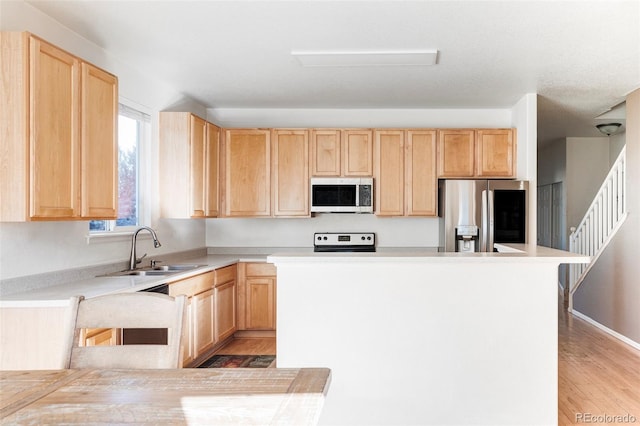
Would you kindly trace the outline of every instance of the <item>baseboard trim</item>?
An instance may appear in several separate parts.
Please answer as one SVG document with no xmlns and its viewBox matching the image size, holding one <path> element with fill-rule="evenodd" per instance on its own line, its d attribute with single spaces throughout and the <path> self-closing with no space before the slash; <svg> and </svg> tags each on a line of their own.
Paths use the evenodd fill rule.
<svg viewBox="0 0 640 426">
<path fill-rule="evenodd" d="M 272 330 L 239 330 L 234 333 L 233 337 L 236 338 L 276 338 L 276 331 Z"/>
<path fill-rule="evenodd" d="M 597 328 L 606 333 L 639 351 L 640 351 L 640 343 L 636 342 L 629 338 L 605 326 L 591 318 L 580 312 L 574 309 L 572 312 L 572 314 Z"/>
</svg>

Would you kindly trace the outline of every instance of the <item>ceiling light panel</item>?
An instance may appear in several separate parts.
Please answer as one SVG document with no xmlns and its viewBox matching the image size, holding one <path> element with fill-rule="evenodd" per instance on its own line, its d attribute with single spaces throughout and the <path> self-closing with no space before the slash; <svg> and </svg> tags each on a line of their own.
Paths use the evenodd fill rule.
<svg viewBox="0 0 640 426">
<path fill-rule="evenodd" d="M 433 49 L 431 50 L 413 50 L 391 51 L 291 51 L 291 53 L 303 67 L 362 67 L 385 66 L 431 66 L 437 63 L 438 50 Z"/>
</svg>

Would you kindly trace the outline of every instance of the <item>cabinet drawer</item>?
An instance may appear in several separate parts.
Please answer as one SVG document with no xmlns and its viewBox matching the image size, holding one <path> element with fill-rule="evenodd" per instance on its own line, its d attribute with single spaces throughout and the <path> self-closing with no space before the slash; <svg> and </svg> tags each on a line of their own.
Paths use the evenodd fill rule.
<svg viewBox="0 0 640 426">
<path fill-rule="evenodd" d="M 217 286 L 236 279 L 236 265 L 231 265 L 226 267 L 215 270 L 215 285 Z"/>
<path fill-rule="evenodd" d="M 214 271 L 206 273 L 174 282 L 169 284 L 169 294 L 172 296 L 183 294 L 187 296 L 192 296 L 203 292 L 212 288 L 214 283 Z"/>
<path fill-rule="evenodd" d="M 251 277 L 260 276 L 276 276 L 276 268 L 274 264 L 268 263 L 246 263 L 246 276 L 253 276 Z"/>
</svg>

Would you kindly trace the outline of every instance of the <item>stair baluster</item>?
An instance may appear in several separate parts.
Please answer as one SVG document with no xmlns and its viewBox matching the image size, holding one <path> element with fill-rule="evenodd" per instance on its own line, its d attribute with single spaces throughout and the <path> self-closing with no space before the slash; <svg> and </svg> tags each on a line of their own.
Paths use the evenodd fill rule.
<svg viewBox="0 0 640 426">
<path fill-rule="evenodd" d="M 588 264 L 570 264 L 568 285 L 569 301 L 569 312 L 573 306 L 573 295 L 583 281 L 586 275 L 604 249 L 609 243 L 626 218 L 626 183 L 625 178 L 626 156 L 626 149 L 623 148 L 603 183 L 584 217 L 578 226 L 570 228 L 571 233 L 569 239 L 569 251 L 580 254 L 591 256 L 593 260 Z"/>
</svg>

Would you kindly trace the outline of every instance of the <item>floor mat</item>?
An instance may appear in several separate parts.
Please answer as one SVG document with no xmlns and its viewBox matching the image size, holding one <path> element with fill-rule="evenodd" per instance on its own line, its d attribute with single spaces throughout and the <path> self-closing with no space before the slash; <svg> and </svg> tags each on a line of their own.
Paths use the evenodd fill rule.
<svg viewBox="0 0 640 426">
<path fill-rule="evenodd" d="M 276 357 L 273 355 L 214 355 L 197 368 L 267 368 L 273 363 Z"/>
</svg>

